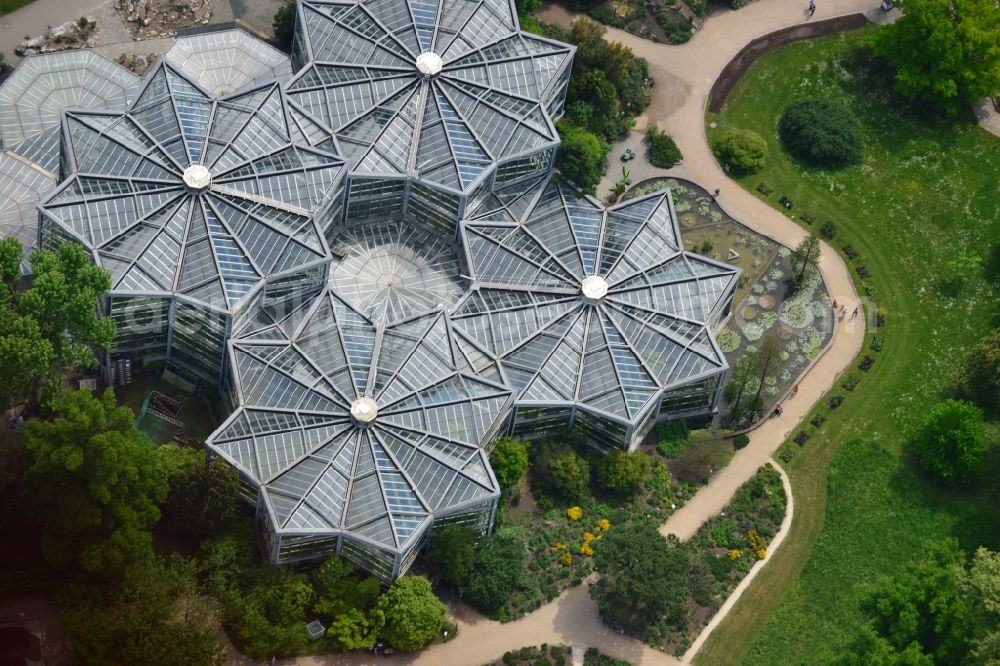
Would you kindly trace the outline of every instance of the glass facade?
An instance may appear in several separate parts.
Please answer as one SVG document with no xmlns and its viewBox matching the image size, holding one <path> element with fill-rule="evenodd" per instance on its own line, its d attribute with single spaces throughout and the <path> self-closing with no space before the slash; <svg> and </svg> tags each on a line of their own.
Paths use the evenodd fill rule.
<svg viewBox="0 0 1000 666">
<path fill-rule="evenodd" d="M 272 562 L 314 560 L 337 552 L 374 574 L 389 580 L 407 570 L 436 516 L 464 516 L 479 529 L 489 529 L 499 492 L 487 459 L 486 444 L 504 430 L 512 396 L 497 368 L 462 335 L 454 331 L 440 308 L 391 323 L 375 323 L 328 288 L 309 303 L 280 315 L 267 307 L 236 334 L 229 348 L 238 409 L 207 442 L 213 454 L 223 457 L 260 487 L 262 521 L 272 533 Z"/>
<path fill-rule="evenodd" d="M 498 191 L 494 199 L 486 201 L 460 228 L 473 288 L 452 311 L 453 323 L 498 360 L 518 399 L 511 432 L 525 436 L 543 434 L 564 421 L 562 409 L 570 408 L 570 421 L 594 446 L 632 448 L 665 394 L 672 396 L 662 417 L 712 412 L 718 380 L 727 373 L 727 362 L 712 337 L 710 325 L 730 303 L 739 275 L 739 269 L 684 251 L 669 192 L 657 193 L 607 208 L 554 180 L 529 192 L 517 187 Z M 701 379 L 716 381 L 712 388 L 677 391 Z"/>
<path fill-rule="evenodd" d="M 269 84 L 222 98 L 213 98 L 173 65 L 162 61 L 147 77 L 134 102 L 122 113 L 66 111 L 62 123 L 62 159 L 68 178 L 41 205 L 41 244 L 46 248 L 71 240 L 81 243 L 112 276 L 109 313 L 117 319 L 120 341 L 111 354 L 147 359 L 162 358 L 213 384 L 222 380 L 224 349 L 234 315 L 255 301 L 257 293 L 266 293 L 265 304 L 315 293 L 325 280 L 330 253 L 315 218 L 337 204 L 343 169 L 343 160 L 322 148 L 334 146 L 329 134 L 316 133 L 316 124 L 290 110 L 279 84 Z M 143 336 L 147 323 L 135 314 L 136 305 L 169 302 L 166 345 L 162 334 Z"/>
<path fill-rule="evenodd" d="M 426 224 L 453 227 L 483 187 L 492 187 L 495 175 L 505 183 L 534 174 L 549 175 L 559 138 L 551 121 L 561 115 L 575 47 L 521 32 L 512 3 L 500 1 L 473 3 L 462 0 L 447 0 L 429 5 L 399 0 L 301 0 L 298 9 L 292 60 L 300 69 L 288 86 L 289 96 L 300 108 L 332 130 L 350 167 L 347 219 L 379 215 L 368 192 L 355 189 L 353 181 L 408 179 L 414 185 L 404 190 L 404 212 Z"/>
<path fill-rule="evenodd" d="M 179 37 L 164 55 L 165 59 L 199 84 L 212 95 L 221 96 L 271 81 L 287 79 L 292 73 L 291 63 L 288 56 L 267 43 L 250 35 L 242 30 L 234 29 Z"/>
</svg>

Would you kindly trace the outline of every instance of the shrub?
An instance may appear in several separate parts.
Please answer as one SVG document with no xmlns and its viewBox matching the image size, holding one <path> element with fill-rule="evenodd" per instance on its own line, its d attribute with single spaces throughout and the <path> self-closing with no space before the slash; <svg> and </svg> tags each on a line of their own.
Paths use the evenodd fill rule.
<svg viewBox="0 0 1000 666">
<path fill-rule="evenodd" d="M 794 440 L 798 445 L 803 446 L 808 440 L 810 436 L 807 431 L 800 431 L 796 436 Z"/>
<path fill-rule="evenodd" d="M 670 458 L 674 457 L 681 451 L 690 446 L 690 441 L 685 431 L 684 425 L 682 421 L 673 421 L 660 424 L 656 427 L 655 433 L 657 440 L 657 451 L 666 458 Z"/>
<path fill-rule="evenodd" d="M 734 171 L 744 173 L 752 173 L 762 168 L 765 162 L 767 151 L 767 143 L 761 136 L 751 130 L 729 129 L 721 133 L 713 143 L 712 148 L 717 157 L 727 166 Z"/>
<path fill-rule="evenodd" d="M 852 391 L 856 388 L 860 381 L 856 376 L 851 375 L 846 378 L 842 383 L 843 388 L 848 391 Z"/>
<path fill-rule="evenodd" d="M 829 400 L 829 405 L 830 409 L 837 409 L 843 402 L 844 398 L 841 394 L 837 394 L 832 396 Z"/>
<path fill-rule="evenodd" d="M 811 420 L 812 425 L 818 428 L 824 423 L 827 418 L 825 414 L 821 413 L 817 413 Z"/>
<path fill-rule="evenodd" d="M 502 437 L 497 443 L 491 456 L 491 464 L 499 485 L 502 490 L 516 486 L 527 469 L 529 462 L 526 444 L 520 440 L 508 437 Z"/>
<path fill-rule="evenodd" d="M 882 336 L 877 335 L 873 337 L 873 338 L 870 344 L 871 349 L 876 352 L 880 352 L 883 348 L 884 340 Z"/>
<path fill-rule="evenodd" d="M 561 120 L 556 125 L 561 138 L 561 143 L 557 156 L 557 167 L 561 173 L 571 180 L 586 194 L 595 194 L 597 185 L 606 171 L 606 157 L 611 147 L 594 134 Z"/>
<path fill-rule="evenodd" d="M 832 221 L 826 221 L 820 228 L 820 233 L 826 238 L 830 240 L 834 239 L 838 234 L 836 226 Z"/>
<path fill-rule="evenodd" d="M 848 244 L 843 246 L 843 251 L 848 258 L 852 260 L 856 259 L 860 254 L 850 245 Z"/>
<path fill-rule="evenodd" d="M 296 2 L 293 0 L 288 0 L 278 8 L 273 17 L 272 26 L 274 33 L 275 42 L 283 49 L 287 51 L 291 51 L 293 41 L 296 18 Z"/>
<path fill-rule="evenodd" d="M 654 125 L 648 128 L 647 133 L 649 159 L 650 163 L 657 167 L 664 168 L 670 168 L 682 160 L 682 154 L 673 139 L 668 133 L 661 131 Z"/>
<path fill-rule="evenodd" d="M 779 455 L 780 460 L 786 464 L 790 463 L 794 457 L 795 453 L 794 449 L 786 447 L 781 452 Z"/>
<path fill-rule="evenodd" d="M 859 366 L 860 370 L 867 372 L 871 368 L 875 361 L 873 357 L 869 355 L 866 355 L 862 362 Z"/>
<path fill-rule="evenodd" d="M 564 497 L 570 500 L 579 500 L 589 496 L 590 471 L 588 462 L 575 453 L 567 452 L 555 458 L 549 465 L 549 480 L 554 490 Z"/>
<path fill-rule="evenodd" d="M 948 400 L 936 406 L 926 418 L 914 441 L 921 466 L 940 480 L 949 483 L 969 479 L 980 471 L 987 446 L 986 429 L 983 419 L 983 412 L 973 404 L 965 401 Z"/>
<path fill-rule="evenodd" d="M 745 447 L 749 442 L 749 436 L 745 434 L 738 434 L 733 439 L 733 444 L 735 449 L 739 450 Z"/>
<path fill-rule="evenodd" d="M 642 453 L 629 453 L 617 451 L 608 454 L 601 459 L 597 472 L 598 481 L 606 489 L 617 493 L 629 495 L 637 492 L 643 479 L 649 471 L 650 459 Z"/>
<path fill-rule="evenodd" d="M 860 125 L 849 109 L 841 103 L 825 99 L 809 99 L 794 102 L 785 109 L 779 122 L 779 135 L 784 146 L 793 155 L 816 166 L 839 167 L 859 163 L 862 158 L 862 142 Z"/>
</svg>

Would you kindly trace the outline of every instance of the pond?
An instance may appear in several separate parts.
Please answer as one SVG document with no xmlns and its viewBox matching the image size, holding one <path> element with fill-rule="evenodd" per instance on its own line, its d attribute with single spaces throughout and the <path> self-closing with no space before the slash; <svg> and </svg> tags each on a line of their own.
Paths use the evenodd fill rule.
<svg viewBox="0 0 1000 666">
<path fill-rule="evenodd" d="M 686 249 L 738 267 L 743 271 L 734 300 L 732 315 L 716 336 L 731 368 L 771 330 L 782 343 L 781 359 L 783 366 L 779 373 L 766 381 L 762 393 L 765 397 L 765 414 L 791 390 L 800 374 L 823 349 L 832 336 L 834 321 L 831 299 L 818 271 L 810 268 L 799 291 L 791 293 L 789 281 L 795 270 L 793 251 L 775 241 L 755 232 L 730 216 L 719 207 L 709 192 L 689 181 L 673 178 L 655 178 L 638 183 L 625 194 L 624 199 L 630 199 L 670 187 L 683 241 Z M 722 401 L 717 421 L 724 424 L 728 421 L 727 405 Z"/>
</svg>

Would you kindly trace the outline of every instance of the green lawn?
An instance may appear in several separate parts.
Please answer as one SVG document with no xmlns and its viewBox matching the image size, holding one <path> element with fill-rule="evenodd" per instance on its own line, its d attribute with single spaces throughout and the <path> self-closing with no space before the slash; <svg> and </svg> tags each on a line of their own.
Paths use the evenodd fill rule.
<svg viewBox="0 0 1000 666">
<path fill-rule="evenodd" d="M 900 563 L 917 557 L 921 541 L 955 535 L 967 550 L 979 545 L 1000 549 L 1000 503 L 983 488 L 947 493 L 924 481 L 904 454 L 905 444 L 922 415 L 952 386 L 956 369 L 968 347 L 988 331 L 998 313 L 997 287 L 980 276 L 955 300 L 938 296 L 940 276 L 954 252 L 965 250 L 985 257 L 1000 241 L 1000 140 L 974 126 L 971 115 L 950 122 L 921 115 L 891 93 L 885 72 L 875 71 L 861 48 L 868 29 L 792 45 L 765 56 L 747 72 L 720 115 L 708 114 L 707 121 L 719 124 L 709 135 L 731 126 L 754 129 L 769 142 L 768 164 L 757 174 L 738 179 L 747 189 L 777 207 L 778 198 L 785 194 L 795 203 L 794 218 L 807 214 L 819 225 L 831 219 L 839 231 L 834 247 L 852 246 L 861 256 L 848 264 L 872 271 L 869 280 L 855 277 L 861 294 L 868 286 L 886 312 L 885 345 L 881 353 L 863 350 L 877 359 L 871 372 L 850 371 L 862 379 L 856 391 L 834 390 L 847 398 L 836 412 L 819 406 L 830 418 L 819 428 L 806 427 L 813 437 L 797 452 L 788 466 L 797 510 L 791 535 L 699 654 L 698 664 L 821 664 L 843 653 L 862 619 L 858 604 L 873 576 L 895 572 Z M 831 173 L 792 162 L 777 143 L 776 126 L 782 109 L 793 100 L 813 96 L 841 99 L 856 112 L 865 130 L 866 151 L 864 164 Z M 775 191 L 767 198 L 754 190 L 762 181 Z"/>
<path fill-rule="evenodd" d="M 35 0 L 0 0 L 0 17 L 11 13 L 20 8 L 29 4 Z"/>
</svg>

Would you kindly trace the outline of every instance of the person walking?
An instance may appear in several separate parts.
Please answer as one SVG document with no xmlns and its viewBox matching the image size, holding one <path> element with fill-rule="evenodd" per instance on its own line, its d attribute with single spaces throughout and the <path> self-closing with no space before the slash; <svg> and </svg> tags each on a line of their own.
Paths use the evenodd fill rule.
<svg viewBox="0 0 1000 666">
<path fill-rule="evenodd" d="M 852 319 L 856 318 L 859 312 L 859 308 L 857 307 L 854 308 L 851 319 L 854 320 Z"/>
<path fill-rule="evenodd" d="M 816 8 L 815 5 L 815 0 L 809 0 L 808 13 L 810 17 L 814 14 Z"/>
<path fill-rule="evenodd" d="M 721 189 L 720 188 L 716 188 L 714 191 L 714 197 L 718 197 L 720 193 Z"/>
</svg>

